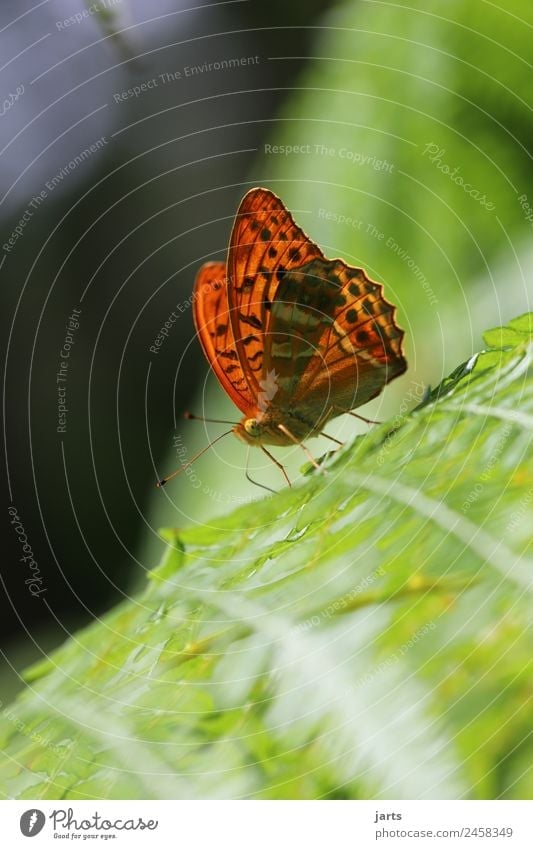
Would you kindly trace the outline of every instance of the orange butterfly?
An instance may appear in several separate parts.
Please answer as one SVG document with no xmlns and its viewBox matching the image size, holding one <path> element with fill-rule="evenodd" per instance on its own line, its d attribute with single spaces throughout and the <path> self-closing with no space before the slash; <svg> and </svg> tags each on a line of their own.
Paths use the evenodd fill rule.
<svg viewBox="0 0 533 849">
<path fill-rule="evenodd" d="M 340 259 L 328 260 L 315 243 L 298 227 L 280 199 L 268 189 L 254 188 L 245 195 L 237 212 L 231 236 L 227 262 L 208 262 L 197 273 L 193 294 L 195 327 L 207 360 L 225 390 L 244 416 L 232 429 L 236 436 L 248 444 L 258 446 L 286 473 L 264 445 L 291 445 L 320 434 L 329 420 L 373 399 L 389 381 L 407 370 L 402 348 L 403 331 L 394 322 L 395 307 L 383 297 L 382 285 L 369 279 L 362 268 L 351 267 Z"/>
</svg>

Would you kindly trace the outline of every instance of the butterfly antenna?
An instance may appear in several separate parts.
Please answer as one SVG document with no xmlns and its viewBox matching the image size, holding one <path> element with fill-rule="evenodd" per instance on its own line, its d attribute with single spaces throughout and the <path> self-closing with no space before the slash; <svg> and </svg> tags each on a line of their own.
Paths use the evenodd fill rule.
<svg viewBox="0 0 533 849">
<path fill-rule="evenodd" d="M 246 462 L 245 471 L 245 476 L 249 482 L 275 494 L 276 494 L 276 491 L 265 485 L 251 478 L 248 468 L 248 464 L 250 451 L 250 446 L 247 446 Z"/>
<path fill-rule="evenodd" d="M 192 459 L 175 471 L 157 482 L 156 487 L 159 488 L 163 487 L 167 482 L 184 471 L 203 454 L 216 443 L 224 437 L 232 433 L 232 430 L 228 430 L 213 440 L 205 447 L 196 454 L 194 455 Z"/>
<path fill-rule="evenodd" d="M 184 418 L 190 420 L 194 420 L 206 422 L 211 423 L 221 423 L 235 425 L 239 423 L 234 422 L 227 420 L 217 420 L 201 417 L 187 411 L 184 414 Z"/>
</svg>

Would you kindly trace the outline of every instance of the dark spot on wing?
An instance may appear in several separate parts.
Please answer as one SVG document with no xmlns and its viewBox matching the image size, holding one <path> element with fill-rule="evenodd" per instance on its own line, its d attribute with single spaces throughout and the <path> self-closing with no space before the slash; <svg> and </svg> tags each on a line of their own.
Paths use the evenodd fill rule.
<svg viewBox="0 0 533 849">
<path fill-rule="evenodd" d="M 288 252 L 289 259 L 292 261 L 299 261 L 301 257 L 301 254 L 299 249 L 295 248 L 290 248 Z"/>
<path fill-rule="evenodd" d="M 346 313 L 346 317 L 347 321 L 351 323 L 355 323 L 357 320 L 357 312 L 355 309 L 351 308 Z"/>
<path fill-rule="evenodd" d="M 323 292 L 318 295 L 316 302 L 317 309 L 321 310 L 325 310 L 331 307 L 331 300 L 330 296 L 327 292 Z"/>
<path fill-rule="evenodd" d="M 268 250 L 268 253 L 269 257 L 274 258 L 277 256 L 277 249 L 272 246 L 270 246 Z"/>
<path fill-rule="evenodd" d="M 263 228 L 260 233 L 260 237 L 262 241 L 269 241 L 271 238 L 271 231 L 267 228 Z"/>
<path fill-rule="evenodd" d="M 259 318 L 253 314 L 246 315 L 240 311 L 238 314 L 239 321 L 242 323 L 247 324 L 257 329 L 262 329 L 262 324 Z"/>
</svg>

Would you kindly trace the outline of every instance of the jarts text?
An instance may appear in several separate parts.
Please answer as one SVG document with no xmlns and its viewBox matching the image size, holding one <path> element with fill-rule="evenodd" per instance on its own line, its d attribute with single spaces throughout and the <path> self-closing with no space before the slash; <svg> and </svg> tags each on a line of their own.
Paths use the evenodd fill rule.
<svg viewBox="0 0 533 849">
<path fill-rule="evenodd" d="M 381 821 L 392 820 L 401 820 L 403 816 L 399 813 L 391 812 L 383 813 L 376 810 L 374 823 L 377 823 Z"/>
</svg>

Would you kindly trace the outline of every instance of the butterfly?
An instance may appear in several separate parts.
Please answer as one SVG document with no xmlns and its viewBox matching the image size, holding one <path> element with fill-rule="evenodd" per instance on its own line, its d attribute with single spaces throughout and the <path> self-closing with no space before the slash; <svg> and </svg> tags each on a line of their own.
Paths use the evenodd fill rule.
<svg viewBox="0 0 533 849">
<path fill-rule="evenodd" d="M 207 262 L 198 270 L 193 291 L 193 313 L 196 332 L 210 366 L 221 385 L 244 416 L 231 429 L 236 436 L 250 446 L 258 446 L 285 472 L 283 468 L 264 446 L 302 444 L 304 440 L 322 434 L 326 423 L 340 414 L 347 413 L 378 395 L 386 384 L 403 373 L 407 366 L 402 350 L 403 331 L 395 324 L 395 307 L 384 298 L 382 285 L 370 279 L 362 268 L 350 266 L 341 259 L 327 259 L 317 245 L 299 227 L 279 197 L 266 188 L 253 188 L 242 198 L 233 226 L 226 262 Z"/>
</svg>

